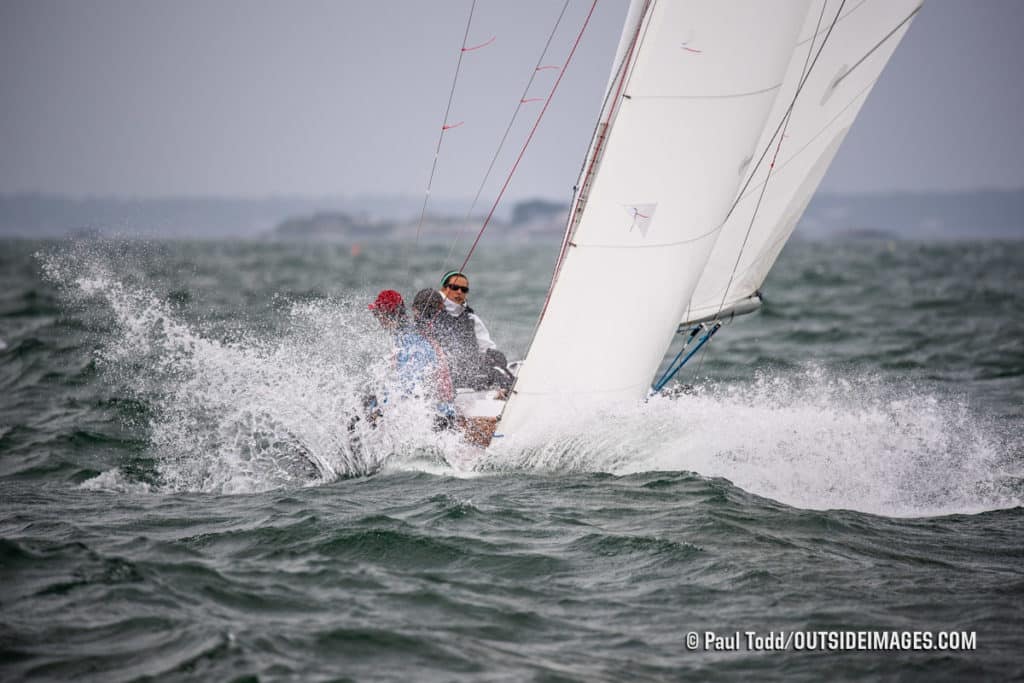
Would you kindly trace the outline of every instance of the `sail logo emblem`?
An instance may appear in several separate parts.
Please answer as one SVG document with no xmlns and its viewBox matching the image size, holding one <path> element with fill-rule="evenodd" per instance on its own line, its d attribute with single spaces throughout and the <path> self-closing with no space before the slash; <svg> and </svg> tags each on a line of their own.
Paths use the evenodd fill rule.
<svg viewBox="0 0 1024 683">
<path fill-rule="evenodd" d="M 646 237 L 649 227 L 654 215 L 657 204 L 638 204 L 622 205 L 630 218 L 630 223 L 628 232 L 639 231 L 642 237 Z"/>
</svg>

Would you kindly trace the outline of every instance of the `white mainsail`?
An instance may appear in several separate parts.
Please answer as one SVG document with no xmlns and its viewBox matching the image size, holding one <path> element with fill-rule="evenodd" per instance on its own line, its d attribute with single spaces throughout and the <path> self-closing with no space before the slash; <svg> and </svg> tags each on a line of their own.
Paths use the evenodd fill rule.
<svg viewBox="0 0 1024 683">
<path fill-rule="evenodd" d="M 633 0 L 624 29 L 605 104 L 583 171 L 547 302 L 497 431 L 516 435 L 557 415 L 618 401 L 643 399 L 679 323 L 700 308 L 743 299 L 758 288 L 804 206 L 793 215 L 795 203 L 807 201 L 834 152 L 836 134 L 824 143 L 824 152 L 815 147 L 830 130 L 846 130 L 852 97 L 863 98 L 899 36 L 891 37 L 858 64 L 858 60 L 897 25 L 870 25 L 871 38 L 853 39 L 869 29 L 857 23 L 864 5 L 905 5 L 887 0 L 866 0 L 847 7 L 837 0 L 792 0 L 782 3 L 759 0 Z M 798 125 L 810 128 L 800 138 L 807 153 L 794 146 L 788 157 L 786 183 L 774 184 L 783 162 L 777 162 L 755 220 L 758 230 L 746 235 L 770 160 L 756 163 L 791 109 L 802 74 L 810 73 L 796 100 L 814 91 L 820 99 L 792 112 L 786 135 L 793 136 Z M 832 58 L 830 50 L 833 36 L 852 51 Z M 812 69 L 805 55 L 826 45 Z M 821 119 L 811 105 L 826 108 L 830 116 Z M 827 42 L 822 32 L 839 16 Z M 740 277 L 728 276 L 738 258 Z M 900 11 L 876 13 L 886 20 Z M 708 265 L 721 262 L 726 274 Z M 846 64 L 848 78 L 836 69 Z"/>
</svg>

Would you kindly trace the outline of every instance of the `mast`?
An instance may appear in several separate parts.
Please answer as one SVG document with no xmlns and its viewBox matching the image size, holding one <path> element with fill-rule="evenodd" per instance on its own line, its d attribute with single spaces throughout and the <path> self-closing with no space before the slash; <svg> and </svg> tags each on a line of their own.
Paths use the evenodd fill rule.
<svg viewBox="0 0 1024 683">
<path fill-rule="evenodd" d="M 587 159 L 548 301 L 498 431 L 517 434 L 567 410 L 590 412 L 597 405 L 642 400 L 691 297 L 742 182 L 736 171 L 743 160 L 752 156 L 775 101 L 808 10 L 808 2 L 766 3 L 753 0 L 723 4 L 707 1 L 641 2 L 635 25 L 626 25 L 620 44 L 620 57 L 611 76 L 608 101 Z"/>
</svg>

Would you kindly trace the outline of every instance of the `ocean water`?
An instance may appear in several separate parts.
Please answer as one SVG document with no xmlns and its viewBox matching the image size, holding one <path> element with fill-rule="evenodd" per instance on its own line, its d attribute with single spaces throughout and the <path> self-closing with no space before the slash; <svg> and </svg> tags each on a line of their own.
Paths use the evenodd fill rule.
<svg viewBox="0 0 1024 683">
<path fill-rule="evenodd" d="M 728 324 L 678 378 L 690 391 L 565 422 L 541 444 L 502 444 L 482 456 L 429 429 L 429 416 L 415 404 L 390 415 L 381 428 L 349 427 L 363 394 L 388 375 L 387 343 L 365 309 L 377 289 L 395 286 L 408 296 L 444 271 L 446 247 L 295 245 L 248 243 L 0 241 L 0 677 L 4 680 L 375 680 L 390 681 L 937 680 L 1024 679 L 1024 242 L 792 242 L 767 280 L 763 311 Z M 524 354 L 547 286 L 555 249 L 483 244 L 471 264 L 473 304 L 510 358 Z M 616 273 L 643 305 L 643 273 Z"/>
</svg>

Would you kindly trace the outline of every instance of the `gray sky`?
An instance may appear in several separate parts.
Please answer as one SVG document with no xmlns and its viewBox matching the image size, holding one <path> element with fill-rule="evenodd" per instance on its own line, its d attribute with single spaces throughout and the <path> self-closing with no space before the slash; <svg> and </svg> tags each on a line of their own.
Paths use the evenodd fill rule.
<svg viewBox="0 0 1024 683">
<path fill-rule="evenodd" d="M 214 196 L 423 194 L 466 23 L 470 1 L 241 0 L 0 0 L 0 193 L 32 191 L 103 196 Z M 1021 132 L 1024 3 L 1013 0 L 928 1 L 871 96 L 821 188 L 836 191 L 936 190 L 1024 187 L 1024 136 Z M 446 134 L 433 191 L 435 197 L 472 197 L 563 3 L 556 0 L 478 0 L 468 44 L 494 43 L 465 55 L 449 123 L 465 122 Z M 508 192 L 509 199 L 537 196 L 567 199 L 594 124 L 625 10 L 627 0 L 602 0 L 555 98 Z M 573 0 L 544 63 L 561 64 L 591 3 Z M 542 103 L 536 102 L 521 119 L 485 195 L 493 198 Z M 544 97 L 558 71 L 541 71 L 529 96 Z"/>
</svg>

